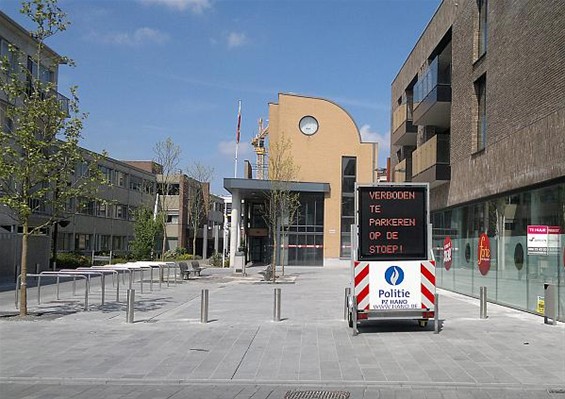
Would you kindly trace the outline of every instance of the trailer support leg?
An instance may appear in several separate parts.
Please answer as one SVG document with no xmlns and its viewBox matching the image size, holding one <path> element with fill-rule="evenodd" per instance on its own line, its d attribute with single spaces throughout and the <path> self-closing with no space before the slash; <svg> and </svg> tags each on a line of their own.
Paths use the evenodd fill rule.
<svg viewBox="0 0 565 399">
<path fill-rule="evenodd" d="M 352 332 L 353 336 L 355 336 L 359 333 L 357 324 L 358 320 L 357 315 L 358 317 L 357 308 L 357 299 L 355 295 L 353 296 L 352 305 L 352 321 L 353 323 L 352 328 Z"/>
<path fill-rule="evenodd" d="M 434 297 L 435 303 L 434 322 L 434 334 L 439 334 L 439 294 L 435 293 L 435 299 Z"/>
</svg>

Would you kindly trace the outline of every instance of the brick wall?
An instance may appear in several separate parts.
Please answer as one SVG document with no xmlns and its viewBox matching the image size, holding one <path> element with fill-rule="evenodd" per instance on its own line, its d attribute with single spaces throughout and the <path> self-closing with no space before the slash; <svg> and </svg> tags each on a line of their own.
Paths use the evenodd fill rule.
<svg viewBox="0 0 565 399">
<path fill-rule="evenodd" d="M 392 112 L 396 107 L 398 98 L 448 29 L 452 26 L 452 96 L 451 119 L 451 181 L 431 191 L 432 209 L 456 205 L 547 181 L 565 176 L 565 45 L 565 2 L 558 0 L 490 0 L 488 7 L 488 43 L 486 55 L 477 59 L 477 6 L 475 0 L 445 0 L 436 13 L 392 84 Z M 487 141 L 485 150 L 477 152 L 477 100 L 474 82 L 486 73 L 487 101 Z"/>
</svg>

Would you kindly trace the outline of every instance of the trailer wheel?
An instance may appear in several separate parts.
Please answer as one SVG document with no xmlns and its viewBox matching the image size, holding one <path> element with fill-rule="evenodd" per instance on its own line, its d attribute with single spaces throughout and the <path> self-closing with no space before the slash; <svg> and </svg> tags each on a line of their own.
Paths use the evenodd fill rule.
<svg viewBox="0 0 565 399">
<path fill-rule="evenodd" d="M 426 320 L 418 320 L 418 323 L 421 328 L 423 328 L 427 326 L 428 322 L 427 318 Z"/>
</svg>

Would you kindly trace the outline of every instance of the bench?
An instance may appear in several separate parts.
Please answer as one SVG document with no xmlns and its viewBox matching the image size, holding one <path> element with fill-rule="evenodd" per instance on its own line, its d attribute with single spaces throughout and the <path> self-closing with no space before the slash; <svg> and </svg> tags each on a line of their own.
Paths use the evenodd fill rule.
<svg viewBox="0 0 565 399">
<path fill-rule="evenodd" d="M 181 277 L 184 281 L 190 279 L 190 274 L 201 276 L 201 271 L 205 268 L 202 268 L 197 260 L 193 260 L 192 262 L 191 260 L 191 268 L 189 268 L 188 263 L 184 261 L 177 262 L 180 270 Z"/>
<path fill-rule="evenodd" d="M 198 261 L 199 260 L 194 260 L 192 261 L 191 262 L 192 268 L 191 272 L 200 276 L 203 269 L 200 265 Z"/>
<path fill-rule="evenodd" d="M 273 268 L 272 264 L 269 264 L 264 270 L 259 272 L 258 274 L 262 275 L 264 281 L 271 281 L 273 278 Z"/>
<path fill-rule="evenodd" d="M 187 262 L 181 261 L 182 262 L 178 262 L 179 270 L 180 268 L 181 279 L 186 280 L 190 279 L 190 275 Z"/>
</svg>

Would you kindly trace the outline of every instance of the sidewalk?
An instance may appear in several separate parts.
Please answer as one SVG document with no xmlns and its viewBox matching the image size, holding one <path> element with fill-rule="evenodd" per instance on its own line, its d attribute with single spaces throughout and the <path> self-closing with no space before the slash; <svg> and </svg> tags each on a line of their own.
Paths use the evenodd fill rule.
<svg viewBox="0 0 565 399">
<path fill-rule="evenodd" d="M 84 313 L 80 288 L 72 297 L 71 282 L 61 286 L 61 301 L 55 302 L 55 285 L 42 287 L 42 305 L 37 309 L 34 289 L 29 292 L 29 312 L 46 312 L 27 321 L 6 317 L 0 318 L 0 396 L 13 398 L 40 393 L 70 398 L 71 392 L 85 398 L 99 389 L 115 397 L 154 397 L 283 398 L 288 390 L 321 389 L 349 392 L 350 397 L 425 397 L 514 397 L 565 398 L 565 324 L 544 325 L 541 317 L 490 304 L 487 319 L 479 319 L 479 300 L 440 290 L 440 334 L 433 334 L 433 323 L 421 329 L 415 321 L 381 321 L 361 328 L 361 334 L 354 337 L 343 318 L 344 289 L 349 282 L 349 269 L 287 267 L 285 282 L 275 285 L 259 282 L 258 269 L 252 268 L 248 277 L 233 277 L 227 269 L 206 269 L 200 278 L 169 285 L 154 283 L 152 293 L 146 282 L 143 295 L 135 283 L 136 312 L 134 325 L 125 323 L 125 289 L 122 285 L 121 303 L 115 303 L 115 289 L 108 278 L 105 305 L 100 307 L 100 285 L 95 281 L 89 302 L 91 310 Z M 209 324 L 200 324 L 200 297 L 202 289 L 209 289 Z M 0 292 L 0 313 L 14 312 L 14 291 Z M 281 322 L 273 322 L 273 291 L 274 287 L 282 289 Z M 208 392 L 205 396 L 181 393 Z"/>
</svg>

